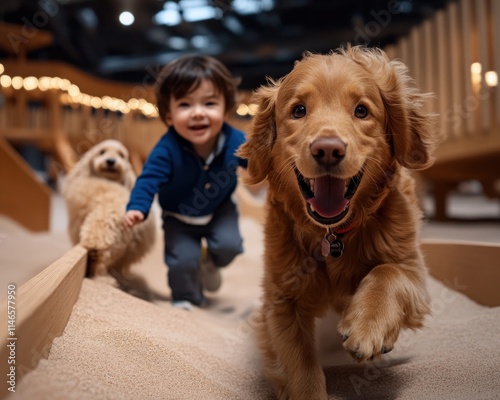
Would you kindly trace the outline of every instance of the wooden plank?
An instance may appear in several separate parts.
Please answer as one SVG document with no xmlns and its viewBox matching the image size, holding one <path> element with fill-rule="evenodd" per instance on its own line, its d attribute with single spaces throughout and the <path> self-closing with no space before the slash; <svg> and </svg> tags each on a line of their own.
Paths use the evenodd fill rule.
<svg viewBox="0 0 500 400">
<path fill-rule="evenodd" d="M 446 162 L 442 162 L 436 163 L 424 171 L 420 171 L 421 175 L 429 179 L 442 182 L 446 181 L 453 182 L 458 182 L 466 180 L 478 180 L 482 182 L 493 182 L 498 180 L 498 171 L 494 166 L 500 166 L 500 152 L 493 154 L 480 154 L 475 157 L 463 157 Z M 499 198 L 499 193 L 488 195 L 493 198 Z M 434 185 L 434 196 L 436 190 L 442 185 Z"/>
<path fill-rule="evenodd" d="M 497 285 L 500 280 L 500 245 L 488 243 L 447 241 L 435 240 L 424 240 L 422 244 L 422 248 L 430 274 L 453 289 L 461 292 L 480 304 L 488 306 L 500 306 L 500 292 Z"/>
<path fill-rule="evenodd" d="M 422 45 L 423 44 L 421 39 L 420 32 L 422 28 L 418 26 L 411 30 L 409 39 L 410 43 L 410 50 L 412 54 L 411 58 L 413 59 L 412 67 L 413 65 L 412 78 L 414 79 L 416 86 L 420 89 L 422 88 L 424 63 L 424 59 L 422 55 L 423 52 Z"/>
<path fill-rule="evenodd" d="M 401 61 L 403 61 L 408 67 L 410 71 L 410 74 L 412 71 L 412 59 L 410 50 L 409 45 L 409 41 L 407 37 L 403 37 L 400 41 L 401 56 Z"/>
<path fill-rule="evenodd" d="M 32 170 L 19 154 L 0 135 L 0 194 L 0 213 L 10 217 L 32 231 L 47 231 L 49 228 L 51 195 L 50 190 L 46 185 L 39 181 Z"/>
<path fill-rule="evenodd" d="M 14 325 L 8 325 L 8 298 L 3 299 L 0 305 L 0 329 L 2 333 L 2 346 L 0 350 L 0 373 L 2 377 L 0 391 L 0 398 L 9 393 L 8 388 L 9 384 L 7 378 L 13 366 L 16 386 L 25 374 L 36 367 L 41 358 L 47 358 L 54 339 L 62 334 L 70 317 L 74 304 L 77 300 L 85 273 L 87 258 L 87 250 L 78 245 L 70 250 L 61 258 L 19 288 L 14 289 L 15 294 L 9 310 L 15 310 L 15 321 Z M 16 283 L 6 283 L 2 290 L 13 287 Z M 15 364 L 8 364 L 9 357 L 15 360 Z M 8 326 L 16 328 L 8 331 Z"/>
<path fill-rule="evenodd" d="M 476 131 L 475 115 L 477 111 L 477 100 L 473 91 L 471 79 L 471 65 L 475 60 L 473 43 L 475 35 L 475 22 L 473 19 L 472 6 L 473 4 L 471 0 L 459 0 L 459 12 L 461 19 L 462 43 L 461 42 L 462 54 L 462 60 L 461 65 L 463 69 L 464 82 L 465 93 L 465 97 L 460 105 L 459 111 L 464 117 L 464 125 L 465 135 L 473 135 Z"/>
<path fill-rule="evenodd" d="M 436 151 L 436 163 L 464 159 L 490 155 L 491 154 L 500 154 L 500 142 L 499 135 L 484 135 L 481 139 L 475 135 L 464 137 L 460 140 L 452 142 L 448 142 L 441 146 Z M 498 173 L 499 169 L 500 169 L 498 165 L 491 165 L 492 170 Z"/>
<path fill-rule="evenodd" d="M 433 93 L 433 97 L 428 100 L 426 104 L 427 110 L 433 112 L 437 111 L 438 104 L 436 94 L 436 88 L 438 85 L 437 81 L 438 69 L 437 49 L 435 45 L 435 34 L 434 25 L 430 19 L 426 19 L 422 25 L 423 38 L 424 56 L 425 63 L 424 66 L 424 76 L 423 87 L 425 91 Z"/>
<path fill-rule="evenodd" d="M 448 111 L 451 113 L 447 116 L 447 121 L 452 137 L 459 137 L 463 135 L 463 115 L 460 111 L 460 106 L 465 98 L 465 79 L 469 78 L 469 75 L 465 76 L 462 64 L 462 45 L 463 41 L 458 4 L 452 1 L 448 7 L 448 13 L 447 11 L 449 32 L 448 37 L 455 39 L 447 42 L 450 50 L 451 84 L 451 107 Z"/>
<path fill-rule="evenodd" d="M 438 65 L 438 88 L 439 120 L 439 130 L 447 137 L 450 133 L 447 117 L 450 109 L 452 110 L 451 88 L 450 71 L 450 57 L 448 31 L 449 33 L 447 17 L 444 10 L 440 10 L 436 13 L 434 21 L 436 29 L 437 37 Z"/>
<path fill-rule="evenodd" d="M 51 131 L 47 128 L 32 128 L 24 126 L 25 127 L 14 127 L 8 126 L 4 128 L 0 128 L 0 136 L 17 143 L 38 142 L 38 141 L 45 142 L 51 142 Z M 7 120 L 9 123 L 9 116 L 7 116 Z"/>
<path fill-rule="evenodd" d="M 484 75 L 486 71 L 491 70 L 491 63 L 489 58 L 488 49 L 490 45 L 490 39 L 488 29 L 487 0 L 476 0 L 475 2 L 477 19 L 477 24 L 478 40 L 477 44 L 479 51 L 479 61 L 482 67 L 482 79 L 479 92 L 480 108 L 480 127 L 483 133 L 487 134 L 491 132 L 492 124 L 492 118 L 491 107 L 492 97 L 488 87 L 485 83 Z"/>
<path fill-rule="evenodd" d="M 493 61 L 492 70 L 496 71 L 498 79 L 500 79 L 500 9 L 500 1 L 495 0 L 491 2 L 491 9 L 492 31 L 493 42 L 491 44 L 493 55 Z M 494 95 L 494 111 L 493 113 L 496 118 L 495 123 L 496 128 L 493 133 L 500 136 L 500 85 L 497 85 Z"/>
</svg>

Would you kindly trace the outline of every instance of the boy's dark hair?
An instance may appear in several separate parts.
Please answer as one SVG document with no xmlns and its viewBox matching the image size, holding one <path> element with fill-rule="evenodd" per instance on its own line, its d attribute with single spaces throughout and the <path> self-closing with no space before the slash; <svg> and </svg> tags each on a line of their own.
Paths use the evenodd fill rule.
<svg viewBox="0 0 500 400">
<path fill-rule="evenodd" d="M 160 118 L 164 121 L 169 108 L 170 96 L 178 99 L 198 88 L 202 81 L 206 79 L 212 82 L 217 90 L 224 96 L 226 104 L 226 111 L 233 109 L 236 104 L 236 88 L 241 79 L 233 77 L 225 65 L 213 57 L 201 55 L 187 55 L 179 58 L 166 65 L 161 71 L 158 77 L 155 88 L 155 92 L 159 114 Z"/>
</svg>

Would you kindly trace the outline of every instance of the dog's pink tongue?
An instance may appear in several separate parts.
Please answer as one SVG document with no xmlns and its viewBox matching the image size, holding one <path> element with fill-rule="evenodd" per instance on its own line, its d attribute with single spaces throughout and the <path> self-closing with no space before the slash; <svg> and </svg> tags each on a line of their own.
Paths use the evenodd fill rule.
<svg viewBox="0 0 500 400">
<path fill-rule="evenodd" d="M 337 216 L 343 211 L 348 203 L 348 200 L 344 198 L 345 186 L 345 180 L 328 176 L 323 176 L 318 178 L 315 178 L 314 191 L 315 196 L 307 201 L 313 206 L 313 207 L 316 212 L 323 217 L 330 218 Z"/>
</svg>

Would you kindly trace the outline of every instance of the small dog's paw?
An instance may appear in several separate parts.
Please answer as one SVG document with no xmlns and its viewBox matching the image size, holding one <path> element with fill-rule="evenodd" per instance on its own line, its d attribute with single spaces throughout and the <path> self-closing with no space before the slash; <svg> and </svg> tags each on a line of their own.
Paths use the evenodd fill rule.
<svg viewBox="0 0 500 400">
<path fill-rule="evenodd" d="M 356 360 L 360 362 L 376 358 L 391 351 L 399 335 L 400 327 L 398 324 L 391 323 L 383 318 L 352 318 L 349 313 L 339 324 L 338 329 L 343 342 L 343 346 L 352 356 Z"/>
</svg>

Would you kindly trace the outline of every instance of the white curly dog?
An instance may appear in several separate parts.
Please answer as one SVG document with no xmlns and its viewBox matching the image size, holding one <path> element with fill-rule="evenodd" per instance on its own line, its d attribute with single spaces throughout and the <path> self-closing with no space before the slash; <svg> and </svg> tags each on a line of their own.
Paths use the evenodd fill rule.
<svg viewBox="0 0 500 400">
<path fill-rule="evenodd" d="M 113 276 L 121 286 L 125 286 L 131 265 L 139 261 L 151 248 L 154 242 L 156 230 L 154 216 L 150 215 L 146 221 L 130 229 L 124 228 L 123 219 L 130 193 L 136 178 L 129 160 L 129 152 L 123 144 L 116 140 L 104 140 L 88 150 L 69 172 L 62 187 L 62 193 L 67 205 L 69 234 L 73 244 L 79 244 L 88 250 L 89 258 L 87 276 Z"/>
</svg>

